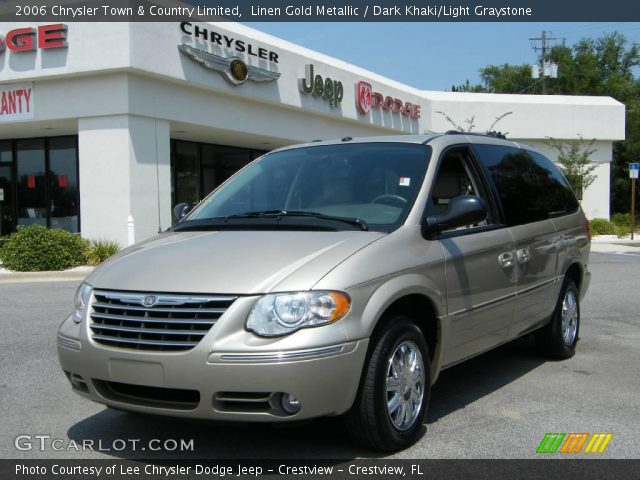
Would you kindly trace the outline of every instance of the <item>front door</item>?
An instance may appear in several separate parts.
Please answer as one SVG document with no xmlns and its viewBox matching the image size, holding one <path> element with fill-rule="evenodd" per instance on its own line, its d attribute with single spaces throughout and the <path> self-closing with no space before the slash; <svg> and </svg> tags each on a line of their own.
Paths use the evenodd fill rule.
<svg viewBox="0 0 640 480">
<path fill-rule="evenodd" d="M 460 195 L 475 195 L 484 198 L 491 210 L 485 222 L 443 232 L 438 239 L 445 257 L 447 299 L 449 320 L 449 332 L 446 353 L 445 364 L 452 364 L 486 350 L 504 341 L 513 315 L 513 303 L 515 298 L 514 241 L 508 229 L 501 225 L 494 203 L 488 194 L 488 187 L 467 147 L 457 147 L 446 151 L 441 160 L 431 194 L 429 214 L 436 214 L 446 211 L 450 199 Z"/>
</svg>

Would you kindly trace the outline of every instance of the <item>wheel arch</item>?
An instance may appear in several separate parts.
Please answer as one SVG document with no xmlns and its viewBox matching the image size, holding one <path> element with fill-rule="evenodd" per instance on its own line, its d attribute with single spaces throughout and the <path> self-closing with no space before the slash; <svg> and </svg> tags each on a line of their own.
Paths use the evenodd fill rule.
<svg viewBox="0 0 640 480">
<path fill-rule="evenodd" d="M 368 337 L 374 339 L 390 315 L 403 315 L 413 319 L 424 335 L 428 345 L 431 363 L 431 373 L 432 383 L 436 379 L 440 369 L 442 354 L 443 339 L 447 333 L 443 331 L 443 324 L 440 318 L 445 307 L 444 300 L 444 293 L 426 276 L 415 274 L 411 274 L 401 277 L 396 277 L 378 288 L 369 301 L 363 315 L 363 320 L 367 322 Z M 376 343 L 372 341 L 370 345 Z"/>
<path fill-rule="evenodd" d="M 568 278 L 572 280 L 576 286 L 579 292 L 581 292 L 582 285 L 583 281 L 583 269 L 579 262 L 575 261 L 570 263 L 566 269 L 564 274 L 565 278 Z"/>
</svg>

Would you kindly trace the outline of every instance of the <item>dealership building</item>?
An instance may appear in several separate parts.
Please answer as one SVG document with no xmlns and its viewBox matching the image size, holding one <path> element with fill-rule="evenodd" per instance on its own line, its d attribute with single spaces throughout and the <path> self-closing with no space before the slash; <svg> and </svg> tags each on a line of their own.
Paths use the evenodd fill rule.
<svg viewBox="0 0 640 480">
<path fill-rule="evenodd" d="M 610 97 L 508 95 L 423 91 L 386 78 L 369 71 L 238 24 L 230 23 L 187 23 L 0 23 L 0 235 L 8 234 L 20 225 L 40 224 L 81 233 L 84 237 L 114 240 L 123 245 L 149 237 L 172 224 L 172 206 L 181 202 L 195 203 L 240 168 L 264 152 L 290 144 L 321 139 L 407 133 L 443 132 L 473 119 L 474 130 L 485 131 L 500 117 L 495 129 L 508 133 L 508 138 L 533 145 L 555 158 L 545 141 L 550 137 L 560 141 L 593 139 L 596 180 L 584 193 L 582 205 L 589 218 L 609 216 L 609 169 L 613 142 L 624 138 L 625 109 L 623 105 Z M 416 51 L 411 62 L 420 60 Z"/>
</svg>

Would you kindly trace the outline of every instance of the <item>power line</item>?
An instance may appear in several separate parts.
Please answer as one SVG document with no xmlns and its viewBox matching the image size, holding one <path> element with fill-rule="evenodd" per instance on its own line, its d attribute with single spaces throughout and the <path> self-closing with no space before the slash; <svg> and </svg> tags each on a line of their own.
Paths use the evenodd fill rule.
<svg viewBox="0 0 640 480">
<path fill-rule="evenodd" d="M 579 32 L 596 29 L 597 28 L 602 28 L 606 26 L 610 26 L 624 24 L 621 22 L 616 23 L 604 22 L 597 22 L 585 25 L 584 25 L 577 28 L 564 31 L 556 32 L 564 36 L 568 36 Z"/>
</svg>

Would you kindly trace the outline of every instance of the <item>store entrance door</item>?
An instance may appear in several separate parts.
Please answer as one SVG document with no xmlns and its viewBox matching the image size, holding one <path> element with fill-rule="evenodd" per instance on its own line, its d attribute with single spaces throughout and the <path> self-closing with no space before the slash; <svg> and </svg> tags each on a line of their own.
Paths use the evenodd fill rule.
<svg viewBox="0 0 640 480">
<path fill-rule="evenodd" d="M 0 237 L 7 235 L 13 231 L 15 223 L 13 199 L 13 162 L 12 145 L 10 141 L 0 141 Z"/>
</svg>

